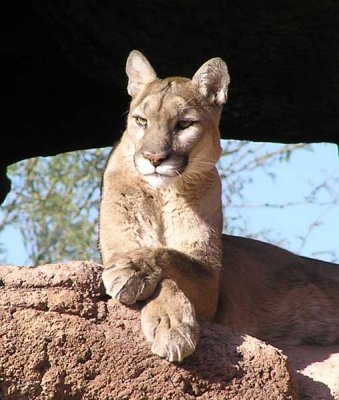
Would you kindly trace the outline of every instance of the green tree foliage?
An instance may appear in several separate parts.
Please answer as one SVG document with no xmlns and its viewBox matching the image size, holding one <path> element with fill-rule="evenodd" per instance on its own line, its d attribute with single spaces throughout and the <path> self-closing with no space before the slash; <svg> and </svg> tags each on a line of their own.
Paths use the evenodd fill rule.
<svg viewBox="0 0 339 400">
<path fill-rule="evenodd" d="M 234 235 L 245 235 L 248 237 L 265 239 L 272 242 L 272 236 L 270 231 L 253 232 L 249 231 L 243 218 L 242 209 L 250 207 L 276 207 L 276 205 L 265 203 L 255 205 L 250 202 L 245 193 L 248 186 L 253 184 L 253 177 L 255 172 L 260 169 L 269 177 L 274 181 L 276 177 L 272 171 L 272 167 L 278 163 L 285 163 L 289 161 L 292 153 L 302 150 L 310 151 L 312 146 L 305 144 L 294 144 L 276 145 L 273 149 L 266 143 L 255 143 L 247 141 L 242 141 L 230 140 L 224 143 L 222 156 L 218 165 L 218 169 L 221 177 L 223 189 L 222 199 L 224 219 L 224 231 Z M 281 204 L 281 208 L 287 205 Z"/>
<path fill-rule="evenodd" d="M 272 243 L 302 255 L 311 237 L 322 226 L 327 213 L 338 210 L 339 202 L 339 171 L 336 167 L 332 169 L 320 172 L 315 179 L 304 183 L 304 188 L 299 192 L 293 173 L 289 173 L 290 184 L 288 190 L 290 196 L 281 196 L 282 190 L 279 179 L 275 174 L 278 170 L 283 171 L 298 152 L 309 152 L 317 160 L 313 145 L 300 143 L 296 144 L 284 144 L 260 143 L 230 140 L 225 143 L 221 160 L 218 168 L 221 176 L 223 187 L 222 197 L 224 220 L 224 231 L 232 235 L 237 235 L 249 237 Z M 273 220 L 263 221 L 259 230 L 253 229 L 251 222 L 253 214 L 260 215 L 264 217 L 268 215 L 284 216 L 283 220 L 290 220 L 291 231 L 296 232 L 289 237 L 283 237 L 280 232 L 280 227 Z M 248 189 L 257 187 L 257 182 L 252 180 L 258 179 L 259 172 L 267 177 L 276 188 L 278 196 L 272 196 L 260 185 L 258 190 L 263 190 L 262 202 L 256 203 L 248 193 Z M 337 263 L 339 262 L 339 249 L 328 244 L 326 248 L 308 249 L 307 256 L 318 258 Z M 312 217 L 306 226 L 302 216 L 307 214 Z M 304 165 L 301 170 L 296 172 L 297 177 L 299 172 L 307 174 Z M 276 197 L 276 201 L 267 201 L 271 197 Z M 293 215 L 294 219 L 287 217 Z M 245 215 L 250 216 L 248 220 Z"/>
<path fill-rule="evenodd" d="M 22 161 L 10 167 L 8 172 L 12 182 L 12 189 L 2 207 L 0 218 L 0 232 L 10 225 L 20 231 L 28 256 L 28 263 L 34 265 L 78 259 L 91 259 L 99 262 L 99 254 L 97 245 L 99 201 L 101 178 L 110 148 L 104 148 L 60 154 L 54 157 L 40 157 Z M 311 146 L 301 145 L 278 145 L 273 150 L 267 144 L 232 140 L 223 142 L 223 155 L 218 165 L 223 184 L 224 230 L 231 234 L 253 237 L 279 244 L 284 244 L 274 239 L 270 231 L 251 232 L 248 228 L 242 212 L 245 207 L 285 207 L 287 204 L 250 204 L 246 196 L 246 188 L 252 184 L 253 173 L 259 169 L 274 179 L 271 167 L 277 163 L 287 163 L 294 152 L 309 150 Z M 306 201 L 317 202 L 317 193 L 315 188 L 311 198 Z M 5 251 L 0 245 L 0 253 Z M 328 206 L 332 204 L 330 199 Z"/>
<path fill-rule="evenodd" d="M 5 202 L 0 229 L 4 229 L 7 224 L 11 224 L 18 228 L 22 236 L 30 262 L 35 265 L 47 263 L 78 259 L 99 259 L 97 247 L 97 215 L 99 203 L 101 175 L 110 149 L 95 149 L 93 150 L 72 152 L 58 155 L 54 157 L 40 157 L 22 161 L 9 167 L 9 174 L 12 180 L 12 190 Z"/>
</svg>

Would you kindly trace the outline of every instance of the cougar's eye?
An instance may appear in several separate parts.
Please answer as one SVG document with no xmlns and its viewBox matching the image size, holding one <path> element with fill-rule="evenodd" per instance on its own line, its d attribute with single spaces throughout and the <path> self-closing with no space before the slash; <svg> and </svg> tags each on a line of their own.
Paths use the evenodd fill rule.
<svg viewBox="0 0 339 400">
<path fill-rule="evenodd" d="M 181 120 L 180 122 L 179 120 L 176 126 L 176 130 L 182 130 L 186 129 L 191 126 L 194 122 L 195 121 L 189 120 Z"/>
<path fill-rule="evenodd" d="M 146 127 L 147 125 L 147 119 L 143 118 L 139 116 L 134 116 L 134 118 L 137 124 L 138 125 L 142 127 Z"/>
</svg>

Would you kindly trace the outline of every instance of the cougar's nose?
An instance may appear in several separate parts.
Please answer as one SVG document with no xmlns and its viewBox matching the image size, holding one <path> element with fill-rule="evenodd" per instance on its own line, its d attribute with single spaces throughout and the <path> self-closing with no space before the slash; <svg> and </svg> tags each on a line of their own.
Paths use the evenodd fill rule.
<svg viewBox="0 0 339 400">
<path fill-rule="evenodd" d="M 170 151 L 158 153 L 153 153 L 145 151 L 142 152 L 142 153 L 145 158 L 149 160 L 154 167 L 156 167 L 158 166 L 164 161 L 168 158 Z"/>
</svg>

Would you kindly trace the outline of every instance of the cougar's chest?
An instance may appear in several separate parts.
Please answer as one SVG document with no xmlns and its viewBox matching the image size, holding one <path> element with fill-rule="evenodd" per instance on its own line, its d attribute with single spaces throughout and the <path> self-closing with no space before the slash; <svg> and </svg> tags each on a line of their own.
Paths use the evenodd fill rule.
<svg viewBox="0 0 339 400">
<path fill-rule="evenodd" d="M 128 230 L 135 240 L 143 244 L 143 246 L 155 247 L 164 245 L 163 234 L 163 228 L 160 199 L 157 194 L 144 189 L 142 185 L 135 184 L 124 187 L 123 189 L 119 191 L 119 195 L 114 203 L 114 207 L 118 213 L 120 215 L 126 230 Z"/>
<path fill-rule="evenodd" d="M 198 205 L 193 202 L 189 202 L 186 198 L 175 193 L 169 193 L 163 200 L 161 210 L 163 236 L 164 244 L 168 247 L 178 249 L 183 249 L 186 247 L 198 246 L 201 241 L 205 241 L 209 233 L 209 227 L 201 217 L 197 211 Z"/>
</svg>

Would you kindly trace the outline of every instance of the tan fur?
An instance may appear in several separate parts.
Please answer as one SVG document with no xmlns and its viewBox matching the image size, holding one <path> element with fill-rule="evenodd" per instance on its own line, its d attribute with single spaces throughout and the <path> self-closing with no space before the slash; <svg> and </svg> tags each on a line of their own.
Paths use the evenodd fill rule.
<svg viewBox="0 0 339 400">
<path fill-rule="evenodd" d="M 332 265 L 300 257 L 273 246 L 252 240 L 222 235 L 221 182 L 215 165 L 221 155 L 219 122 L 222 106 L 226 100 L 229 80 L 226 64 L 219 58 L 208 60 L 191 79 L 176 77 L 159 80 L 147 59 L 139 52 L 132 51 L 127 61 L 126 71 L 129 78 L 128 91 L 132 97 L 126 131 L 110 156 L 104 173 L 100 210 L 99 244 L 104 267 L 103 280 L 107 293 L 118 300 L 127 304 L 145 300 L 146 304 L 141 313 L 142 327 L 147 340 L 151 342 L 153 352 L 172 361 L 181 360 L 193 352 L 198 341 L 199 331 L 197 319 L 215 320 L 264 339 L 286 338 L 295 341 L 332 343 L 339 338 L 339 285 L 338 270 Z"/>
<path fill-rule="evenodd" d="M 220 285 L 220 304 L 216 321 L 268 341 L 282 341 L 292 344 L 333 344 L 339 341 L 339 265 L 299 256 L 272 245 L 258 241 L 234 236 L 223 235 L 223 273 Z"/>
</svg>

